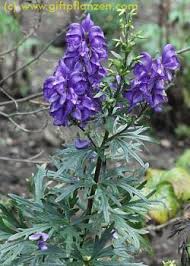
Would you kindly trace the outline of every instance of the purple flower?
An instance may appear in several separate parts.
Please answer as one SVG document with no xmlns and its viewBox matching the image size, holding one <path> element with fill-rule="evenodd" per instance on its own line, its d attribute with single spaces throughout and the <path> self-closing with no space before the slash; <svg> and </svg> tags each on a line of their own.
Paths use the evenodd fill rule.
<svg viewBox="0 0 190 266">
<path fill-rule="evenodd" d="M 54 125 L 61 126 L 68 126 L 74 122 L 76 122 L 83 126 L 101 109 L 101 103 L 104 97 L 96 98 L 94 97 L 100 89 L 100 83 L 107 73 L 106 69 L 102 66 L 102 61 L 107 59 L 107 49 L 103 32 L 100 27 L 95 26 L 89 15 L 80 23 L 82 24 L 76 23 L 71 24 L 66 35 L 67 47 L 64 57 L 60 60 L 58 65 L 55 70 L 54 74 L 48 78 L 44 83 L 44 97 L 50 104 L 50 114 L 54 120 Z"/>
<path fill-rule="evenodd" d="M 74 53 L 69 55 L 73 55 L 76 54 L 79 56 L 83 57 L 83 59 L 87 59 L 88 60 L 94 56 L 94 54 L 98 56 L 100 60 L 105 59 L 107 59 L 107 48 L 105 40 L 104 34 L 100 27 L 94 25 L 94 22 L 91 20 L 90 15 L 86 15 L 88 16 L 83 20 L 81 24 L 77 23 L 74 23 L 70 25 L 69 30 L 66 35 L 66 40 L 68 44 L 67 52 Z"/>
<path fill-rule="evenodd" d="M 102 78 L 106 75 L 107 71 L 105 69 L 102 65 L 102 61 L 106 60 L 108 55 L 107 52 L 107 47 L 105 39 L 103 32 L 100 27 L 94 25 L 94 23 L 91 19 L 89 14 L 84 20 L 83 20 L 81 24 L 77 23 L 70 24 L 69 30 L 66 35 L 66 40 L 68 45 L 64 59 L 65 64 L 71 68 L 75 70 L 85 72 L 91 85 L 96 87 L 101 82 Z"/>
<path fill-rule="evenodd" d="M 172 80 L 172 76 L 173 72 L 179 69 L 180 67 L 180 63 L 176 53 L 175 49 L 171 44 L 167 44 L 163 49 L 162 56 L 162 63 L 165 69 L 165 73 L 166 79 L 170 81 Z"/>
<path fill-rule="evenodd" d="M 40 240 L 37 242 L 39 250 L 44 251 L 48 249 L 48 247 L 46 243 L 47 242 L 42 241 L 44 240 Z"/>
<path fill-rule="evenodd" d="M 29 236 L 29 240 L 36 241 L 37 241 L 37 243 L 39 250 L 44 251 L 48 249 L 47 243 L 45 242 L 49 239 L 49 235 L 45 233 L 41 232 L 37 232 L 39 233 L 31 234 L 33 235 Z"/>
<path fill-rule="evenodd" d="M 146 102 L 152 108 L 156 111 L 161 111 L 163 103 L 167 102 L 167 97 L 165 89 L 168 82 L 170 82 L 173 76 L 174 71 L 178 69 L 180 65 L 174 48 L 170 43 L 163 48 L 162 57 L 160 58 L 153 59 L 149 54 L 145 52 L 141 54 L 141 61 L 136 64 L 134 68 L 134 74 L 135 78 L 132 80 L 128 91 L 124 93 L 124 97 L 128 99 L 130 106 L 129 111 L 140 102 Z"/>
<path fill-rule="evenodd" d="M 76 139 L 75 142 L 75 147 L 78 149 L 85 149 L 90 147 L 91 142 L 89 140 L 81 139 Z"/>
<path fill-rule="evenodd" d="M 95 115 L 95 113 L 99 111 L 100 107 L 100 102 L 98 98 L 93 98 L 93 94 L 90 90 L 89 83 L 83 72 L 70 72 L 63 61 L 61 60 L 53 76 L 51 76 L 45 81 L 44 86 L 44 96 L 46 100 L 50 102 L 50 113 L 54 120 L 54 125 L 61 126 L 67 126 L 73 121 L 80 122 L 78 123 L 84 124 L 88 121 L 91 116 Z"/>
</svg>

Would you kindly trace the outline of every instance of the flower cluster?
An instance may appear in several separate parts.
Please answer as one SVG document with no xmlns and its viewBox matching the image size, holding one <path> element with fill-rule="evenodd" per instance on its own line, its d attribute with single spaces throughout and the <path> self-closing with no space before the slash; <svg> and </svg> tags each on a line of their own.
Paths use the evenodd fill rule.
<svg viewBox="0 0 190 266">
<path fill-rule="evenodd" d="M 174 48 L 171 44 L 167 44 L 163 49 L 162 56 L 158 58 L 153 59 L 149 54 L 145 52 L 141 54 L 141 62 L 137 63 L 134 68 L 134 73 L 135 77 L 132 81 L 129 89 L 125 95 L 128 100 L 130 104 L 130 108 L 132 108 L 141 102 L 146 102 L 152 108 L 156 111 L 160 111 L 163 103 L 167 101 L 166 89 L 166 85 L 172 80 L 173 74 L 180 66 L 179 60 L 178 60 L 176 52 Z"/>
<path fill-rule="evenodd" d="M 103 78 L 106 74 L 106 69 L 102 66 L 102 62 L 107 59 L 107 48 L 104 35 L 100 27 L 94 25 L 93 21 L 90 18 L 89 14 L 81 23 L 82 24 L 76 23 L 71 24 L 66 36 L 67 48 L 64 56 L 60 61 L 53 75 L 46 80 L 44 84 L 44 97 L 50 104 L 50 113 L 54 120 L 54 125 L 61 126 L 68 126 L 73 121 L 80 123 L 82 126 L 101 109 L 101 98 L 93 97 L 100 91 L 100 84 Z"/>
<path fill-rule="evenodd" d="M 42 251 L 44 251 L 48 249 L 47 243 L 45 242 L 49 239 L 49 235 L 45 233 L 39 232 L 34 234 L 33 233 L 30 237 L 29 235 L 29 240 L 36 241 L 37 241 L 38 249 Z"/>
</svg>

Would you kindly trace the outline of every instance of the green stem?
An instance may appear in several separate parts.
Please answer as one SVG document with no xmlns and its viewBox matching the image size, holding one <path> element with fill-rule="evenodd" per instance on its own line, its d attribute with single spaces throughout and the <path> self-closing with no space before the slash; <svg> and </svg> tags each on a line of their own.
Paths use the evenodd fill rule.
<svg viewBox="0 0 190 266">
<path fill-rule="evenodd" d="M 190 47 L 186 47 L 188 48 L 185 48 L 181 50 L 177 51 L 177 54 L 182 54 L 186 52 L 189 52 L 190 51 Z"/>
<path fill-rule="evenodd" d="M 91 189 L 90 196 L 88 201 L 87 210 L 87 215 L 91 215 L 92 211 L 93 204 L 94 198 L 94 196 L 96 192 L 96 188 L 99 181 L 100 174 L 103 161 L 102 160 L 100 156 L 98 156 L 97 160 L 95 173 L 94 176 L 94 180 L 96 184 L 93 185 Z M 107 140 L 109 136 L 109 132 L 107 131 L 106 131 L 101 145 L 100 149 L 103 147 Z"/>
</svg>

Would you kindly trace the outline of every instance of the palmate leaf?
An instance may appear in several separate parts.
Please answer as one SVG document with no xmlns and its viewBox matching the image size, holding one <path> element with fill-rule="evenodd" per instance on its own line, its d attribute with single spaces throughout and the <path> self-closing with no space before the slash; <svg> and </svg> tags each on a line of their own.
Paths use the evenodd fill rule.
<svg viewBox="0 0 190 266">
<path fill-rule="evenodd" d="M 78 171 L 82 169 L 86 159 L 88 159 L 89 158 L 92 152 L 92 150 L 86 149 L 76 149 L 74 145 L 68 145 L 68 147 L 62 150 L 59 150 L 53 158 L 56 161 L 60 160 L 59 161 L 59 169 L 61 166 L 63 172 L 70 169 L 70 170 L 74 170 L 78 169 Z"/>
<path fill-rule="evenodd" d="M 88 189 L 91 188 L 94 183 L 94 181 L 92 179 L 88 180 L 88 178 L 85 180 L 79 180 L 71 179 L 70 177 L 70 183 L 67 183 L 60 186 L 61 185 L 56 186 L 53 190 L 54 191 L 56 195 L 58 195 L 55 201 L 58 202 L 62 201 L 64 199 L 69 196 L 73 195 L 74 192 L 79 189 L 82 188 Z"/>
<path fill-rule="evenodd" d="M 78 247 L 80 246 L 81 240 L 82 240 L 80 235 L 78 233 L 75 227 L 71 225 L 72 226 L 68 225 L 61 233 L 60 231 L 60 236 L 64 239 L 65 245 L 65 252 L 67 257 L 69 257 L 72 251 Z"/>
<path fill-rule="evenodd" d="M 139 152 L 143 151 L 141 149 L 141 143 L 137 142 L 133 143 L 131 142 L 129 143 L 125 141 L 122 137 L 118 137 L 117 140 L 116 140 L 118 144 L 122 150 L 127 161 L 131 158 L 135 159 L 142 167 L 144 167 L 144 163 L 142 159 L 140 158 L 139 153 Z"/>
<path fill-rule="evenodd" d="M 46 174 L 47 178 L 51 179 L 49 180 L 53 180 L 63 183 L 71 183 L 71 175 L 66 173 L 65 168 L 65 166 L 63 165 L 56 171 L 52 171 L 48 170 Z"/>
<path fill-rule="evenodd" d="M 112 141 L 111 148 L 111 152 L 110 157 L 115 160 L 126 160 L 128 163 L 131 158 L 135 160 L 143 167 L 145 167 L 145 165 L 143 161 L 140 157 L 139 154 L 141 151 L 141 144 L 137 142 L 135 143 L 131 142 L 129 143 L 120 137 L 118 137 Z"/>
<path fill-rule="evenodd" d="M 141 133 L 143 133 L 147 131 L 148 127 L 138 126 L 134 127 L 131 127 L 125 132 L 120 135 L 122 137 L 128 139 L 137 141 L 140 140 L 148 142 L 152 142 L 153 140 L 148 136 Z"/>
<path fill-rule="evenodd" d="M 144 230 L 136 229 L 127 223 L 125 216 L 119 215 L 113 213 L 112 216 L 112 221 L 114 222 L 114 226 L 118 233 L 118 237 L 119 236 L 117 241 L 120 241 L 121 243 L 127 241 L 127 243 L 130 243 L 133 247 L 134 245 L 135 250 L 139 250 L 140 246 L 140 244 L 141 234 L 145 234 L 147 232 Z"/>
<path fill-rule="evenodd" d="M 72 185 L 68 184 L 66 185 L 61 188 L 55 188 L 55 192 L 58 194 L 60 194 L 56 199 L 55 201 L 58 202 L 62 201 L 65 198 L 71 194 L 77 189 L 80 187 L 80 183 L 75 183 L 77 184 L 70 184 Z"/>
<path fill-rule="evenodd" d="M 0 256 L 4 256 L 3 257 L 3 265 L 13 265 L 15 259 L 19 256 L 20 256 L 20 255 L 22 251 L 25 247 L 25 243 L 23 242 L 21 242 L 13 246 L 11 246 L 11 248 L 7 254 L 3 252 L 3 254 L 1 255 Z"/>
<path fill-rule="evenodd" d="M 21 241 L 7 242 L 9 241 L 6 242 L 2 245 L 0 245 L 0 263 L 1 265 L 12 266 L 21 266 L 30 265 L 29 263 L 25 264 L 23 262 L 24 257 L 26 261 L 31 261 L 32 257 L 32 253 L 36 250 L 36 245 L 34 244 L 30 241 L 25 241 L 22 239 Z M 20 255 L 22 254 L 22 259 L 21 259 Z"/>
<path fill-rule="evenodd" d="M 147 131 L 147 127 L 139 126 L 131 127 L 127 128 L 128 121 L 122 118 L 116 118 L 113 129 L 113 135 L 116 135 L 111 144 L 111 157 L 117 159 L 126 159 L 128 162 L 130 158 L 131 158 L 135 159 L 140 165 L 144 167 L 144 163 L 140 156 L 139 157 L 139 152 L 141 152 L 141 148 L 142 146 L 143 148 L 145 140 L 147 142 L 153 141 L 150 137 L 145 135 L 144 132 Z"/>
<path fill-rule="evenodd" d="M 43 212 L 43 206 L 41 204 L 37 203 L 36 204 L 33 200 L 25 199 L 19 196 L 13 194 L 9 194 L 9 197 L 13 200 L 13 204 L 22 212 L 20 213 L 24 213 L 24 215 L 31 218 L 32 217 L 33 217 L 35 212 Z"/>
<path fill-rule="evenodd" d="M 119 182 L 117 183 L 119 187 L 120 187 L 126 191 L 131 195 L 132 198 L 133 196 L 133 194 L 137 196 L 139 198 L 143 200 L 145 201 L 143 202 L 149 203 L 149 202 L 145 196 L 137 189 L 136 188 L 131 186 L 124 181 L 125 180 L 119 180 L 121 181 L 117 181 Z"/>
</svg>

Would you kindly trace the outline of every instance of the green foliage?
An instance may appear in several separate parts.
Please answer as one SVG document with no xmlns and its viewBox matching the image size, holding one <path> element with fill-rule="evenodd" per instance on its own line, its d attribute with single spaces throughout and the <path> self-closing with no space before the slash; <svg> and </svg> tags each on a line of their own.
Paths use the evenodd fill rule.
<svg viewBox="0 0 190 266">
<path fill-rule="evenodd" d="M 116 19 L 118 16 L 117 7 L 126 5 L 128 4 L 129 5 L 129 9 L 131 9 L 130 4 L 134 4 L 134 1 L 132 0 L 128 0 L 126 3 L 126 0 L 120 0 L 118 3 L 118 0 L 111 0 L 106 4 L 110 3 L 108 4 L 112 5 L 112 9 L 111 10 L 109 9 L 101 10 L 101 12 L 99 12 L 95 10 L 94 11 L 90 9 L 89 11 L 92 15 L 93 19 L 98 22 L 98 24 L 102 25 L 102 26 L 107 38 L 109 46 L 111 47 L 115 46 L 114 45 L 112 41 L 114 35 L 116 37 L 121 33 L 117 30 L 120 28 L 120 23 L 118 19 Z M 92 1 L 88 0 L 84 0 L 81 2 L 86 3 L 102 3 L 102 0 Z M 128 10 L 129 13 L 132 10 Z"/>
<path fill-rule="evenodd" d="M 72 145 L 66 149 L 58 152 L 53 160 L 57 169 L 54 171 L 46 169 L 45 166 L 38 167 L 38 172 L 32 177 L 33 185 L 33 196 L 27 199 L 14 195 L 10 195 L 11 202 L 10 209 L 0 206 L 1 210 L 1 240 L 6 240 L 6 242 L 0 246 L 0 263 L 4 265 L 26 265 L 43 265 L 42 262 L 48 265 L 75 265 L 74 260 L 78 261 L 79 265 L 85 265 L 85 261 L 88 257 L 91 265 L 114 265 L 114 261 L 119 265 L 142 265 L 140 264 L 131 264 L 127 251 L 130 247 L 134 252 L 140 248 L 141 236 L 145 231 L 139 229 L 139 223 L 143 223 L 143 215 L 147 209 L 146 200 L 137 188 L 138 186 L 138 176 L 131 175 L 126 168 L 111 168 L 105 172 L 105 177 L 98 186 L 94 201 L 93 214 L 89 217 L 85 212 L 86 206 L 86 202 L 90 189 L 94 183 L 93 178 L 94 161 L 90 162 L 89 157 L 90 150 L 77 150 Z M 45 231 L 49 232 L 50 238 L 49 248 L 47 252 L 39 252 L 35 244 L 27 239 L 32 233 Z M 117 232 L 118 238 L 113 241 L 113 229 Z M 78 162 L 70 165 L 71 159 L 78 158 Z M 104 259 L 109 256 L 113 257 L 111 261 L 104 262 Z M 124 258 L 117 262 L 117 254 Z M 84 172 L 83 165 L 88 162 L 88 166 Z M 72 177 L 77 173 L 78 179 Z M 97 236 L 92 242 L 93 234 Z M 123 195 L 120 199 L 120 193 Z M 85 222 L 90 219 L 89 223 Z M 14 209 L 14 217 L 12 211 Z M 123 252 L 121 256 L 121 249 Z"/>
<path fill-rule="evenodd" d="M 183 154 L 177 159 L 176 164 L 177 167 L 180 167 L 187 170 L 190 175 L 190 150 L 188 149 L 186 150 L 185 150 Z"/>
<path fill-rule="evenodd" d="M 174 261 L 169 260 L 171 261 L 163 262 L 163 266 L 177 266 L 176 262 L 173 260 Z"/>
<path fill-rule="evenodd" d="M 146 195 L 152 192 L 153 194 L 150 198 L 150 200 L 155 201 L 150 210 L 149 209 L 149 214 L 153 220 L 159 223 L 164 223 L 176 215 L 182 202 L 187 202 L 190 198 L 189 188 L 190 184 L 190 170 L 189 166 L 190 158 L 190 153 L 187 149 L 178 159 L 176 162 L 176 167 L 168 171 L 164 170 L 154 169 L 149 168 L 146 172 L 146 176 L 147 182 L 143 189 L 143 194 Z"/>
<path fill-rule="evenodd" d="M 190 136 L 190 127 L 184 124 L 179 124 L 177 128 L 176 127 L 175 132 L 178 138 L 183 139 L 189 138 Z M 190 98 L 188 102 L 190 103 Z"/>
<path fill-rule="evenodd" d="M 150 217 L 155 221 L 160 224 L 162 224 L 166 222 L 172 218 L 175 217 L 180 207 L 180 205 L 175 195 L 172 185 L 166 182 L 164 183 L 162 183 L 157 186 L 156 191 L 151 198 L 151 200 L 155 200 L 155 202 L 153 203 L 151 208 L 149 212 Z"/>
<path fill-rule="evenodd" d="M 179 200 L 186 201 L 190 199 L 190 193 L 189 189 L 190 183 L 190 176 L 186 170 L 182 168 L 178 167 L 177 167 L 168 171 L 163 175 L 162 180 L 162 181 L 166 181 L 170 183 L 173 186 L 175 194 Z"/>
<path fill-rule="evenodd" d="M 6 34 L 9 33 L 13 33 L 20 34 L 20 26 L 17 20 L 12 16 L 1 10 L 0 11 L 0 34 L 1 36 Z"/>
</svg>

